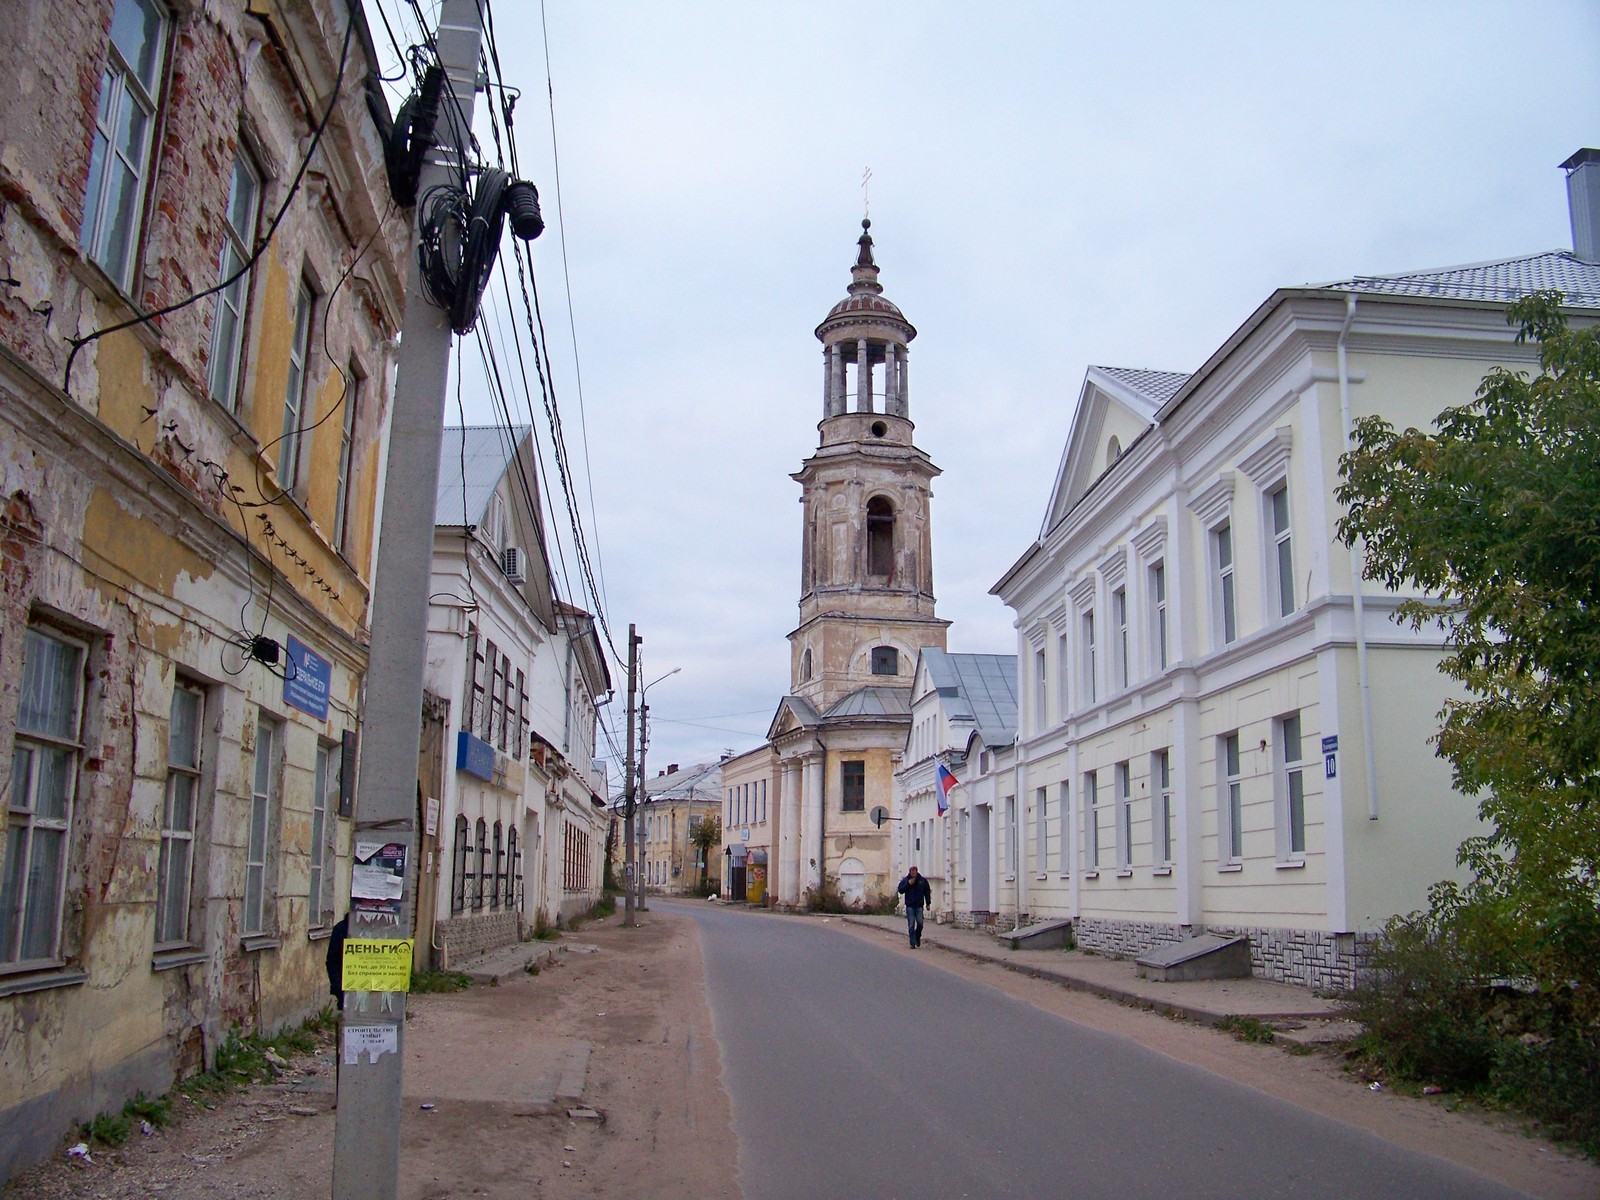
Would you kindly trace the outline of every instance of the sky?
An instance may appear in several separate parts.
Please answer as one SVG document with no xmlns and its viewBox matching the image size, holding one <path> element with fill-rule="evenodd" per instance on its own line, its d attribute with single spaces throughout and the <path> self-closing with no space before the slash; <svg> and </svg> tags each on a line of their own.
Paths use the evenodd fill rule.
<svg viewBox="0 0 1600 1200">
<path fill-rule="evenodd" d="M 823 370 L 814 328 L 846 291 L 866 197 L 884 290 L 918 329 L 908 366 L 915 441 L 940 468 L 932 508 L 935 590 L 952 652 L 1015 653 L 1012 614 L 988 591 L 1037 536 L 1087 366 L 1194 370 L 1277 288 L 1571 247 L 1562 160 L 1600 141 L 1600 4 L 1575 2 L 1105 3 L 622 2 L 493 0 L 493 21 L 523 174 L 538 186 L 549 228 L 531 250 L 554 387 L 584 530 L 615 649 L 637 627 L 652 719 L 647 773 L 757 747 L 789 683 L 788 635 L 798 620 L 801 524 L 796 472 L 818 445 Z M 545 500 L 564 597 L 586 607 L 556 473 L 545 472 Z M 459 355 L 462 408 L 469 424 L 494 420 L 475 345 Z M 382 9 L 401 44 L 416 38 L 417 18 L 397 0 L 366 0 L 382 61 L 396 60 L 377 10 Z M 617 693 L 606 720 L 621 747 L 626 665 L 610 662 Z M 491 301 L 482 319 L 504 346 L 516 325 Z M 549 425 L 532 415 L 548 458 Z"/>
</svg>

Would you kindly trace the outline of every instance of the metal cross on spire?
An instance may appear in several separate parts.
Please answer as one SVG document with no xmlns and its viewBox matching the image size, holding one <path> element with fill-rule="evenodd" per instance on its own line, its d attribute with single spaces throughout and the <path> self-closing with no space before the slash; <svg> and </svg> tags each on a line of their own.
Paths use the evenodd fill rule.
<svg viewBox="0 0 1600 1200">
<path fill-rule="evenodd" d="M 872 173 L 870 167 L 866 167 L 864 171 L 861 182 L 863 193 L 863 212 L 864 218 L 870 218 L 869 194 L 868 189 L 870 180 Z"/>
</svg>

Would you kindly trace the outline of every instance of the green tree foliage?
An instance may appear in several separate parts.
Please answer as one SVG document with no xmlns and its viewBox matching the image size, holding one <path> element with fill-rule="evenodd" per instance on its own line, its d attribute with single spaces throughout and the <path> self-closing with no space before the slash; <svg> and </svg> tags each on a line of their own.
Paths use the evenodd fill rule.
<svg viewBox="0 0 1600 1200">
<path fill-rule="evenodd" d="M 708 815 L 698 819 L 690 832 L 690 842 L 699 849 L 700 871 L 700 891 L 705 890 L 716 850 L 722 843 L 722 829 L 720 817 L 716 815 Z"/>
<path fill-rule="evenodd" d="M 1345 543 L 1364 542 L 1365 574 L 1392 589 L 1427 593 L 1402 605 L 1399 618 L 1418 628 L 1438 621 L 1449 639 L 1441 669 L 1464 685 L 1467 696 L 1446 706 L 1436 748 L 1452 764 L 1457 788 L 1478 800 L 1489 831 L 1462 844 L 1457 859 L 1473 876 L 1468 884 L 1437 883 L 1422 920 L 1460 943 L 1482 968 L 1535 982 L 1575 1005 L 1580 1024 L 1600 1020 L 1600 329 L 1570 329 L 1556 293 L 1539 293 L 1512 305 L 1510 319 L 1540 350 L 1540 370 L 1533 374 L 1497 369 L 1486 375 L 1473 402 L 1442 413 L 1433 433 L 1397 429 L 1377 416 L 1358 421 L 1335 496 L 1349 509 L 1338 530 Z"/>
</svg>

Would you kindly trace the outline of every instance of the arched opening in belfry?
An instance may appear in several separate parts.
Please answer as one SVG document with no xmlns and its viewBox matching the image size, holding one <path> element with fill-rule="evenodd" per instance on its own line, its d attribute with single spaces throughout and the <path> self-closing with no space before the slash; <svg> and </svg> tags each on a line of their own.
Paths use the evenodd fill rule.
<svg viewBox="0 0 1600 1200">
<path fill-rule="evenodd" d="M 868 502 L 866 522 L 867 550 L 867 569 L 870 576 L 893 577 L 895 512 L 891 503 L 883 497 L 875 497 Z"/>
<path fill-rule="evenodd" d="M 810 648 L 806 648 L 803 652 L 801 660 L 800 671 L 800 681 L 805 682 L 811 679 L 813 670 L 812 663 L 812 653 Z"/>
</svg>

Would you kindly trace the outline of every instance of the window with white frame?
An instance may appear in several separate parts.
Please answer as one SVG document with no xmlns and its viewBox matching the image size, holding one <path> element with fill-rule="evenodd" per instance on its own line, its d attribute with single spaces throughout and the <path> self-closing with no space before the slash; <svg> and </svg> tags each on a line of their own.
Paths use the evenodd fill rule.
<svg viewBox="0 0 1600 1200">
<path fill-rule="evenodd" d="M 335 493 L 335 507 L 332 534 L 334 548 L 342 554 L 348 555 L 352 548 L 350 513 L 350 502 L 354 480 L 355 431 L 364 381 L 352 365 L 346 372 L 340 424 L 340 444 Z"/>
<path fill-rule="evenodd" d="M 1131 773 L 1129 761 L 1116 763 L 1114 772 L 1115 794 L 1115 835 L 1117 863 L 1118 870 L 1125 872 L 1131 868 L 1132 850 L 1132 835 Z"/>
<path fill-rule="evenodd" d="M 168 39 L 168 14 L 155 0 L 117 0 L 113 13 L 108 54 L 102 74 L 79 244 L 122 290 L 132 292 L 134 262 L 153 158 L 153 132 Z"/>
<path fill-rule="evenodd" d="M 278 448 L 278 479 L 285 492 L 298 493 L 302 482 L 302 470 L 312 419 L 309 411 L 311 351 L 311 336 L 316 297 L 309 281 L 302 279 L 297 292 L 280 442 Z"/>
<path fill-rule="evenodd" d="M 1130 684 L 1130 635 L 1128 619 L 1127 589 L 1119 587 L 1111 593 L 1114 646 L 1112 652 L 1112 665 L 1114 676 L 1113 688 L 1120 691 Z"/>
<path fill-rule="evenodd" d="M 1239 733 L 1235 731 L 1219 739 L 1218 752 L 1218 802 L 1217 806 L 1219 865 L 1239 864 L 1243 856 L 1242 803 L 1242 782 Z"/>
<path fill-rule="evenodd" d="M 1085 820 L 1085 858 L 1087 870 L 1096 871 L 1100 865 L 1099 822 L 1097 782 L 1097 772 L 1092 770 L 1084 773 L 1081 804 Z"/>
<path fill-rule="evenodd" d="M 1064 721 L 1071 707 L 1070 694 L 1071 668 L 1070 664 L 1069 641 L 1066 631 L 1058 632 L 1056 642 L 1057 698 L 1057 712 Z"/>
<path fill-rule="evenodd" d="M 1015 796 L 1007 796 L 1003 798 L 1002 810 L 1003 830 L 1000 842 L 1002 861 L 1002 872 L 1008 878 L 1014 877 L 1018 869 L 1017 855 L 1018 849 L 1016 811 L 1017 800 Z"/>
<path fill-rule="evenodd" d="M 1289 616 L 1296 608 L 1288 485 L 1283 482 L 1266 497 L 1273 541 L 1269 561 L 1271 582 L 1274 586 L 1276 612 L 1278 616 Z"/>
<path fill-rule="evenodd" d="M 1085 704 L 1092 704 L 1097 700 L 1096 677 L 1096 635 L 1094 610 L 1090 608 L 1082 613 L 1080 618 L 1081 636 L 1081 690 Z"/>
<path fill-rule="evenodd" d="M 227 283 L 216 296 L 208 370 L 208 389 L 212 398 L 230 411 L 236 411 L 242 362 L 246 317 L 251 275 L 242 271 L 252 252 L 261 192 L 260 175 L 241 139 L 236 152 L 223 224 L 223 240 L 218 271 L 219 283 Z"/>
<path fill-rule="evenodd" d="M 1037 648 L 1033 653 L 1034 671 L 1034 728 L 1036 732 L 1042 732 L 1048 728 L 1047 698 L 1048 678 L 1045 651 Z"/>
<path fill-rule="evenodd" d="M 202 748 L 205 701 L 201 688 L 180 681 L 174 688 L 171 703 L 168 737 L 168 763 L 162 822 L 158 880 L 156 946 L 176 946 L 189 942 L 190 898 L 195 840 L 202 795 Z"/>
<path fill-rule="evenodd" d="M 1277 731 L 1280 748 L 1278 839 L 1279 860 L 1286 862 L 1303 862 L 1306 848 L 1303 741 L 1301 715 L 1297 712 L 1279 718 Z"/>
<path fill-rule="evenodd" d="M 1151 754 L 1151 766 L 1153 801 L 1152 810 L 1154 855 L 1156 867 L 1170 867 L 1173 861 L 1174 823 L 1173 798 L 1171 782 L 1169 749 L 1160 749 Z"/>
<path fill-rule="evenodd" d="M 1058 784 L 1057 822 L 1059 842 L 1058 849 L 1058 864 L 1061 877 L 1069 875 L 1072 861 L 1070 855 L 1072 812 L 1070 802 L 1070 786 L 1068 781 L 1064 780 Z"/>
<path fill-rule="evenodd" d="M 335 921 L 334 892 L 336 819 L 340 782 L 340 746 L 319 742 L 316 752 L 313 787 L 311 837 L 309 853 L 308 923 L 311 928 L 326 927 Z"/>
<path fill-rule="evenodd" d="M 6 807 L 5 871 L 0 886 L 0 965 L 57 960 L 60 949 L 60 922 L 69 863 L 69 845 L 80 756 L 85 648 L 78 643 L 35 626 L 25 632 L 10 786 Z"/>
<path fill-rule="evenodd" d="M 1165 561 L 1158 561 L 1147 568 L 1150 594 L 1150 618 L 1151 658 L 1154 669 L 1158 672 L 1165 671 L 1169 665 L 1168 606 L 1166 571 Z"/>
<path fill-rule="evenodd" d="M 270 932 L 273 923 L 274 891 L 274 836 L 279 798 L 280 758 L 282 751 L 282 725 L 262 717 L 257 723 L 250 814 L 247 841 L 244 903 L 241 929 L 245 935 L 262 935 Z"/>
<path fill-rule="evenodd" d="M 1048 869 L 1047 814 L 1048 806 L 1048 788 L 1039 786 L 1035 793 L 1034 832 L 1034 868 L 1037 873 L 1045 873 Z"/>
<path fill-rule="evenodd" d="M 1211 532 L 1212 560 L 1214 575 L 1214 592 L 1216 616 L 1215 634 L 1218 646 L 1230 644 L 1238 638 L 1234 570 L 1234 549 L 1231 521 L 1217 527 Z"/>
</svg>

